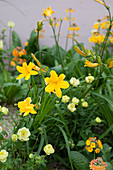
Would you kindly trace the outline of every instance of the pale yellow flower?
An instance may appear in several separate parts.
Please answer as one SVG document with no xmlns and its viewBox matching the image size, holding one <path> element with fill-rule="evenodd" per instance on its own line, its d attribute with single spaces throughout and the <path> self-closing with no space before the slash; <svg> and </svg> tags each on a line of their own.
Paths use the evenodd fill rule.
<svg viewBox="0 0 113 170">
<path fill-rule="evenodd" d="M 18 138 L 19 137 L 15 134 L 12 134 L 11 138 L 13 142 L 16 142 Z"/>
<path fill-rule="evenodd" d="M 1 113 L 2 111 L 4 115 L 7 115 L 8 113 L 8 108 L 4 107 L 1 108 Z"/>
<path fill-rule="evenodd" d="M 80 100 L 75 97 L 72 98 L 72 103 L 75 103 L 73 104 L 78 105 L 79 101 Z"/>
<path fill-rule="evenodd" d="M 74 86 L 75 87 L 77 87 L 80 83 L 80 81 L 74 77 L 73 76 L 70 80 L 70 84 Z"/>
<path fill-rule="evenodd" d="M 83 101 L 81 105 L 83 106 L 81 107 L 88 107 L 88 103 L 85 101 Z"/>
<path fill-rule="evenodd" d="M 15 23 L 13 21 L 9 21 L 8 23 L 8 27 L 13 28 L 15 27 Z"/>
<path fill-rule="evenodd" d="M 67 105 L 67 108 L 72 112 L 74 112 L 76 110 L 75 105 L 74 103 L 71 103 Z"/>
<path fill-rule="evenodd" d="M 94 82 L 94 77 L 90 75 L 86 77 L 85 78 L 86 83 L 90 83 L 88 84 L 92 83 L 93 80 Z"/>
<path fill-rule="evenodd" d="M 95 122 L 100 123 L 101 123 L 101 119 L 98 117 L 96 117 Z"/>
<path fill-rule="evenodd" d="M 19 140 L 22 141 L 28 141 L 29 139 L 29 137 L 31 134 L 28 128 L 24 127 L 20 129 L 19 129 L 17 133 L 18 137 Z"/>
<path fill-rule="evenodd" d="M 8 152 L 5 150 L 1 150 L 0 153 L 0 161 L 2 162 L 6 162 L 6 160 L 8 156 Z"/>
<path fill-rule="evenodd" d="M 49 144 L 44 147 L 44 152 L 48 155 L 53 154 L 55 151 L 51 144 Z"/>
<path fill-rule="evenodd" d="M 1 133 L 3 129 L 2 128 L 0 125 L 0 133 Z"/>
<path fill-rule="evenodd" d="M 71 98 L 66 95 L 65 95 L 63 96 L 62 97 L 62 102 L 65 103 L 69 102 L 70 99 Z"/>
<path fill-rule="evenodd" d="M 3 40 L 0 40 L 0 51 L 4 50 L 3 49 Z"/>
</svg>

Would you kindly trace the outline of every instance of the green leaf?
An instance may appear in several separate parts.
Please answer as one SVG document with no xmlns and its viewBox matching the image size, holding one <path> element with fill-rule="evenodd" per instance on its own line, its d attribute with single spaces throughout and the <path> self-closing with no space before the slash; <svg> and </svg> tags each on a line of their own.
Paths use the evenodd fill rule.
<svg viewBox="0 0 113 170">
<path fill-rule="evenodd" d="M 17 46 L 21 47 L 22 46 L 21 41 L 18 35 L 15 31 L 12 31 L 12 39 L 14 48 L 18 47 Z"/>
<path fill-rule="evenodd" d="M 75 168 L 77 168 L 77 170 L 84 170 L 82 169 L 86 170 L 89 170 L 89 162 L 87 158 L 82 154 L 76 151 L 71 151 L 71 158 L 73 161 Z"/>
<path fill-rule="evenodd" d="M 106 162 L 108 166 L 107 165 L 106 170 L 113 170 L 113 166 L 108 162 Z"/>
<path fill-rule="evenodd" d="M 77 145 L 78 146 L 84 146 L 85 145 L 85 141 L 83 140 L 82 140 L 78 142 Z"/>
</svg>

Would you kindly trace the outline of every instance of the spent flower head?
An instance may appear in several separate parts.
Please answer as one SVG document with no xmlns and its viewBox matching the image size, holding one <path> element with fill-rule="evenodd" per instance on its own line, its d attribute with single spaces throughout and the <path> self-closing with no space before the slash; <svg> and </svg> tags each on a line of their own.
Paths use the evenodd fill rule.
<svg viewBox="0 0 113 170">
<path fill-rule="evenodd" d="M 70 80 L 70 84 L 74 86 L 75 87 L 77 87 L 80 83 L 79 79 L 77 79 L 74 77 L 73 76 Z"/>
</svg>

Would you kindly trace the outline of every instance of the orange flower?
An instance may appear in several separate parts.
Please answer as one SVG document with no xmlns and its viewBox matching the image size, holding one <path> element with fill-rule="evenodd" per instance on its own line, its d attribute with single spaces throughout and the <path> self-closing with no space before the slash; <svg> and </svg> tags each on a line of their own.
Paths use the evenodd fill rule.
<svg viewBox="0 0 113 170">
<path fill-rule="evenodd" d="M 57 97 L 61 98 L 62 95 L 61 88 L 63 89 L 67 89 L 69 87 L 69 83 L 67 81 L 63 81 L 63 80 L 65 77 L 65 75 L 64 74 L 60 74 L 58 78 L 58 76 L 57 73 L 53 70 L 50 72 L 51 76 L 50 78 L 48 77 L 45 78 L 45 83 L 48 84 L 45 89 L 45 91 L 50 93 L 51 92 L 55 92 L 57 96 Z"/>
<path fill-rule="evenodd" d="M 90 67 L 94 67 L 99 66 L 99 63 L 93 63 L 89 61 L 86 59 L 85 58 L 85 63 L 84 68 L 86 66 Z"/>
<path fill-rule="evenodd" d="M 18 106 L 20 109 L 20 113 L 24 113 L 23 117 L 28 115 L 29 113 L 34 114 L 38 113 L 34 110 L 33 106 L 34 108 L 35 105 L 34 104 L 30 104 L 31 102 L 31 98 L 29 97 L 24 100 L 25 101 L 18 102 Z"/>
<path fill-rule="evenodd" d="M 91 170 L 105 170 L 107 166 L 108 166 L 106 162 L 105 163 L 101 157 L 98 157 L 98 158 L 91 161 L 89 166 Z"/>
<path fill-rule="evenodd" d="M 16 65 L 14 61 L 11 61 L 10 64 L 11 66 L 15 66 Z"/>
<path fill-rule="evenodd" d="M 14 55 L 12 56 L 19 57 L 17 56 L 21 57 L 22 55 L 26 55 L 26 50 L 21 48 L 22 47 L 16 47 L 13 51 L 12 53 Z"/>
</svg>

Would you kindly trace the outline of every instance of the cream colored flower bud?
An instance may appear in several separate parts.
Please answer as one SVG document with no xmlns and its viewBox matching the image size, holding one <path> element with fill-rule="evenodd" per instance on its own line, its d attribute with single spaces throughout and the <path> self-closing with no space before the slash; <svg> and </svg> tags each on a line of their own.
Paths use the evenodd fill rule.
<svg viewBox="0 0 113 170">
<path fill-rule="evenodd" d="M 63 96 L 62 97 L 62 102 L 65 103 L 69 102 L 70 99 L 71 98 L 66 95 L 65 95 Z"/>
<path fill-rule="evenodd" d="M 74 77 L 73 76 L 70 80 L 70 84 L 74 86 L 75 87 L 77 87 L 80 83 L 80 81 Z"/>
<path fill-rule="evenodd" d="M 101 123 L 102 122 L 100 118 L 98 117 L 96 117 L 95 122 L 97 123 Z"/>
<path fill-rule="evenodd" d="M 1 133 L 3 129 L 2 128 L 0 125 L 0 133 Z"/>
<path fill-rule="evenodd" d="M 75 97 L 72 98 L 72 103 L 75 103 L 73 104 L 78 105 L 79 101 L 80 100 Z"/>
<path fill-rule="evenodd" d="M 85 77 L 86 84 L 87 83 L 92 83 L 93 80 L 94 82 L 94 77 L 90 75 L 90 76 Z"/>
<path fill-rule="evenodd" d="M 88 103 L 85 101 L 83 101 L 81 105 L 83 106 L 81 107 L 88 107 Z"/>
<path fill-rule="evenodd" d="M 11 138 L 13 142 L 16 142 L 18 138 L 19 137 L 15 134 L 12 134 Z"/>
<path fill-rule="evenodd" d="M 67 105 L 67 108 L 72 112 L 74 112 L 76 110 L 75 105 L 74 103 L 69 103 L 71 104 Z"/>
<path fill-rule="evenodd" d="M 15 23 L 11 21 L 8 22 L 8 27 L 13 28 L 15 27 Z"/>
<path fill-rule="evenodd" d="M 4 107 L 1 108 L 1 113 L 2 111 L 4 115 L 7 115 L 8 113 L 8 108 Z"/>
<path fill-rule="evenodd" d="M 44 147 L 44 152 L 48 155 L 49 155 L 55 152 L 55 151 L 52 146 L 53 145 L 49 144 Z"/>
<path fill-rule="evenodd" d="M 8 156 L 8 152 L 5 150 L 1 150 L 0 153 L 0 161 L 2 162 L 6 162 Z"/>
<path fill-rule="evenodd" d="M 3 40 L 0 40 L 0 51 L 4 50 L 3 49 Z"/>
</svg>

